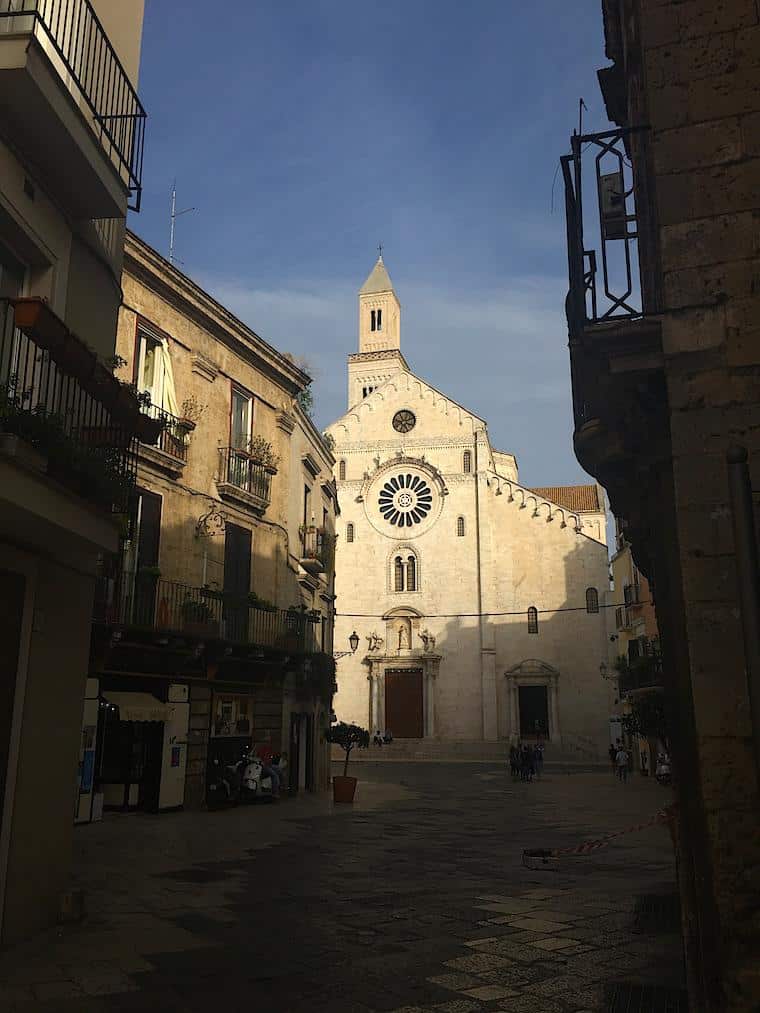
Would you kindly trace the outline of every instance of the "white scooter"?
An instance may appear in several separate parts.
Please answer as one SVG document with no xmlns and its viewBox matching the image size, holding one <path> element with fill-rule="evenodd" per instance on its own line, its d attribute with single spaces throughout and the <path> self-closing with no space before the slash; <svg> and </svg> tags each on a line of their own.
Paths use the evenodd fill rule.
<svg viewBox="0 0 760 1013">
<path fill-rule="evenodd" d="M 664 754 L 658 754 L 655 775 L 657 782 L 662 785 L 670 785 L 671 781 L 671 767 L 669 758 Z"/>
<path fill-rule="evenodd" d="M 262 759 L 250 752 L 241 762 L 241 799 L 245 801 L 273 800 L 272 779 L 268 776 L 264 776 Z"/>
</svg>

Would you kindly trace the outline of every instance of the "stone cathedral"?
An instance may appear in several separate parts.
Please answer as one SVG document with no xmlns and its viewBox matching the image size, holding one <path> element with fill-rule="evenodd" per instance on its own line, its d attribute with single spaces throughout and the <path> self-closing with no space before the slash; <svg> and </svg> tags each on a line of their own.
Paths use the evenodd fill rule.
<svg viewBox="0 0 760 1013">
<path fill-rule="evenodd" d="M 511 740 L 540 733 L 560 748 L 601 755 L 609 744 L 610 689 L 600 675 L 600 664 L 608 658 L 609 585 L 603 493 L 597 486 L 527 488 L 520 484 L 515 456 L 491 446 L 486 421 L 412 372 L 401 349 L 401 308 L 381 255 L 359 293 L 359 351 L 348 358 L 348 411 L 328 428 L 334 440 L 340 510 L 336 556 L 336 645 L 345 645 L 354 629 L 361 637 L 357 652 L 338 661 L 335 708 L 338 718 L 376 730 L 390 729 L 396 739 Z"/>
</svg>

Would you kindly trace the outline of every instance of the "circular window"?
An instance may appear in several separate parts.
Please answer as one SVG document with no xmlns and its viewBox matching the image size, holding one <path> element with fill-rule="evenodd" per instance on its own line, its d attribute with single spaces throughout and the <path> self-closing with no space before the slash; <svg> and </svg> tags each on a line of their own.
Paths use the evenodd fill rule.
<svg viewBox="0 0 760 1013">
<path fill-rule="evenodd" d="M 408 409 L 397 411 L 392 420 L 393 428 L 400 433 L 407 433 L 413 429 L 416 423 L 415 415 Z"/>
<path fill-rule="evenodd" d="M 400 527 L 410 527 L 423 521 L 431 511 L 433 499 L 431 488 L 421 476 L 406 473 L 392 477 L 385 481 L 380 491 L 378 500 L 380 512 L 385 520 Z"/>
</svg>

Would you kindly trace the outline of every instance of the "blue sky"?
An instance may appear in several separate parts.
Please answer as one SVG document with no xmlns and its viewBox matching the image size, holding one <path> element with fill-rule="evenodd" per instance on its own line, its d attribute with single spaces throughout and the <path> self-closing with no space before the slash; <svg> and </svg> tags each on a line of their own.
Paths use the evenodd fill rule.
<svg viewBox="0 0 760 1013">
<path fill-rule="evenodd" d="M 356 293 L 375 261 L 378 241 L 402 305 L 402 348 L 414 371 L 486 419 L 494 445 L 517 454 L 521 481 L 528 485 L 573 483 L 585 478 L 572 454 L 570 388 L 563 305 L 567 285 L 561 177 L 552 184 L 559 155 L 565 153 L 583 95 L 588 129 L 608 128 L 594 70 L 605 64 L 600 0 L 476 0 L 386 0 L 381 4 L 357 0 L 225 0 L 211 17 L 208 0 L 146 0 L 140 91 L 149 116 L 142 211 L 129 225 L 164 254 L 168 253 L 169 198 L 173 177 L 177 179 L 179 208 L 195 205 L 198 211 L 178 218 L 176 252 L 183 269 L 278 349 L 307 357 L 315 377 L 315 420 L 322 428 L 345 411 L 345 356 L 356 349 Z"/>
</svg>

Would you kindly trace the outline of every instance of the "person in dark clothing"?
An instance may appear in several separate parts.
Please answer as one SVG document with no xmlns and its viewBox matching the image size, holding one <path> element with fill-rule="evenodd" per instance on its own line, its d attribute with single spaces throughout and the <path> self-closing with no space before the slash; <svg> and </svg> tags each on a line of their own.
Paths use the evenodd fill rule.
<svg viewBox="0 0 760 1013">
<path fill-rule="evenodd" d="M 608 754 L 613 775 L 616 773 L 616 758 L 618 749 L 615 745 L 611 743 L 609 747 Z"/>
</svg>

